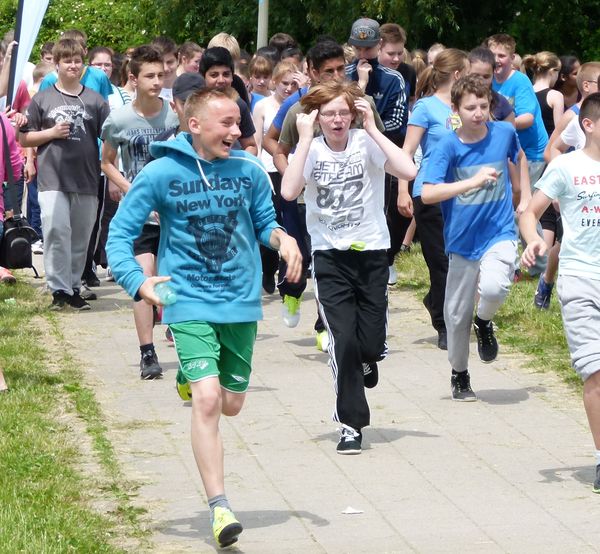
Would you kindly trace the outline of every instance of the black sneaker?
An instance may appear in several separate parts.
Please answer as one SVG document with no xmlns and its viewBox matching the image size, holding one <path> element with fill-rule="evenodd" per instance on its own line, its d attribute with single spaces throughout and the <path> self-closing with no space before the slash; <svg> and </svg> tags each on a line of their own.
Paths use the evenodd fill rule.
<svg viewBox="0 0 600 554">
<path fill-rule="evenodd" d="M 100 281 L 98 277 L 94 271 L 92 270 L 93 271 L 85 272 L 82 276 L 82 281 L 89 287 L 100 287 Z"/>
<path fill-rule="evenodd" d="M 336 450 L 338 454 L 345 455 L 353 455 L 361 453 L 362 434 L 358 431 L 349 426 L 342 424 L 340 430 L 340 438 Z"/>
<path fill-rule="evenodd" d="M 51 310 L 62 310 L 67 304 L 67 300 L 69 299 L 69 295 L 65 291 L 59 290 L 52 293 L 53 298 L 52 303 L 50 307 Z"/>
<path fill-rule="evenodd" d="M 90 304 L 85 301 L 80 295 L 79 293 L 74 291 L 74 293 L 71 297 L 67 295 L 67 303 L 69 307 L 75 310 L 80 311 L 86 311 L 91 309 Z"/>
<path fill-rule="evenodd" d="M 464 401 L 462 402 L 476 401 L 477 397 L 473 391 L 470 384 L 470 376 L 468 371 L 460 372 L 454 372 L 454 369 L 451 378 L 451 387 L 452 399 L 456 401 Z"/>
<path fill-rule="evenodd" d="M 438 330 L 438 336 L 437 347 L 442 350 L 446 350 L 448 349 L 447 344 L 447 333 L 446 329 L 442 329 Z"/>
<path fill-rule="evenodd" d="M 82 285 L 81 289 L 74 289 L 74 292 L 79 294 L 84 300 L 88 301 L 93 300 L 97 300 L 97 296 L 93 291 L 92 292 L 88 286 L 82 283 Z"/>
<path fill-rule="evenodd" d="M 377 363 L 373 362 L 371 363 L 363 363 L 364 385 L 367 388 L 373 388 L 377 385 L 378 381 L 378 367 Z"/>
<path fill-rule="evenodd" d="M 596 477 L 593 485 L 593 489 L 592 489 L 594 493 L 600 494 L 600 465 L 596 465 Z"/>
<path fill-rule="evenodd" d="M 162 367 L 159 364 L 155 350 L 151 350 L 142 354 L 140 362 L 140 378 L 143 380 L 151 380 L 163 377 L 163 373 Z"/>
<path fill-rule="evenodd" d="M 475 317 L 474 328 L 478 343 L 478 351 L 480 359 L 485 363 L 493 362 L 497 358 L 498 352 L 498 344 L 494 334 L 493 325 L 492 321 L 485 322 L 478 317 Z"/>
</svg>

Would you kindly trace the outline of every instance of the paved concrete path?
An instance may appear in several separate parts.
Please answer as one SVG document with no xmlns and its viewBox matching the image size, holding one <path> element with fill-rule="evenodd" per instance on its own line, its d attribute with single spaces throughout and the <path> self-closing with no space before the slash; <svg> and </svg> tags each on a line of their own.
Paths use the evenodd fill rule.
<svg viewBox="0 0 600 554">
<path fill-rule="evenodd" d="M 250 553 L 545 552 L 600 552 L 600 497 L 591 493 L 593 474 L 592 444 L 580 399 L 553 376 L 521 368 L 518 360 L 501 351 L 500 360 L 487 366 L 479 362 L 472 342 L 472 383 L 481 401 L 474 403 L 453 403 L 449 395 L 450 372 L 444 351 L 438 351 L 422 305 L 409 293 L 391 291 L 389 331 L 390 355 L 381 365 L 379 386 L 368 393 L 373 425 L 364 431 L 364 450 L 361 456 L 340 456 L 335 453 L 337 434 L 330 417 L 333 403 L 332 381 L 326 355 L 315 350 L 312 326 L 315 313 L 312 291 L 307 291 L 298 328 L 288 329 L 280 322 L 278 296 L 264 297 L 265 319 L 260 323 L 252 383 L 242 415 L 223 420 L 228 498 L 245 529 L 235 551 Z M 106 415 L 110 435 L 126 476 L 141 483 L 135 503 L 146 508 L 152 531 L 153 552 L 214 552 L 206 502 L 189 443 L 190 404 L 180 401 L 173 386 L 177 365 L 174 349 L 164 340 L 164 327 L 157 327 L 155 343 L 166 375 L 162 381 L 144 382 L 138 378 L 139 352 L 128 298 L 114 283 L 103 283 L 92 311 L 60 317 Z M 361 513 L 343 513 L 349 508 Z"/>
</svg>

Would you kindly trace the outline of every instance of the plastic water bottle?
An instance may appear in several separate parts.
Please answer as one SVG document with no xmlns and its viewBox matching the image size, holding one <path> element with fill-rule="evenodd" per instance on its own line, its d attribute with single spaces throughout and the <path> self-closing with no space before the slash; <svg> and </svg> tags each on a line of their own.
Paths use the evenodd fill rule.
<svg viewBox="0 0 600 554">
<path fill-rule="evenodd" d="M 174 304 L 177 300 L 177 295 L 173 288 L 166 282 L 160 282 L 154 286 L 154 291 L 159 298 L 162 304 L 166 306 Z"/>
</svg>

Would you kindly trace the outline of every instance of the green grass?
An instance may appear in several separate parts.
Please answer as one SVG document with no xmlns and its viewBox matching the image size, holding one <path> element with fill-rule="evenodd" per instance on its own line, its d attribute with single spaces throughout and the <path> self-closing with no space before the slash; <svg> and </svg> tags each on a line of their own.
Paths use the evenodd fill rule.
<svg viewBox="0 0 600 554">
<path fill-rule="evenodd" d="M 123 479 L 107 434 L 101 412 L 93 393 L 82 381 L 82 374 L 60 335 L 57 317 L 47 311 L 48 300 L 25 283 L 20 282 L 13 286 L 0 285 L 0 361 L 11 392 L 0 395 L 0 553 L 49 553 L 78 552 L 110 553 L 125 552 L 121 545 L 132 540 L 143 543 L 145 535 L 139 521 L 139 511 L 130 505 L 130 497 L 136 490 Z M 5 303 L 6 298 L 14 298 L 16 303 Z"/>
<path fill-rule="evenodd" d="M 580 381 L 571 367 L 569 353 L 564 335 L 558 300 L 554 291 L 549 311 L 542 311 L 535 308 L 533 302 L 537 281 L 526 277 L 519 282 L 514 284 L 506 301 L 494 319 L 500 344 L 509 346 L 514 350 L 527 356 L 526 365 L 540 371 L 555 371 L 568 383 L 579 389 Z M 412 246 L 410 254 L 404 254 L 396 258 L 396 267 L 398 271 L 398 283 L 396 287 L 403 290 L 412 290 L 420 301 L 429 289 L 429 277 L 427 267 L 421 254 L 420 245 Z"/>
</svg>

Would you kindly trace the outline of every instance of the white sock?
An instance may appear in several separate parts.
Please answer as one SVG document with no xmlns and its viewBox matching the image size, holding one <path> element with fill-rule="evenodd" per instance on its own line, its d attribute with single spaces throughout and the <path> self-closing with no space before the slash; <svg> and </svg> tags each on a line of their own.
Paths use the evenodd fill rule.
<svg viewBox="0 0 600 554">
<path fill-rule="evenodd" d="M 595 452 L 596 464 L 597 466 L 600 465 L 600 450 L 596 450 Z"/>
</svg>

